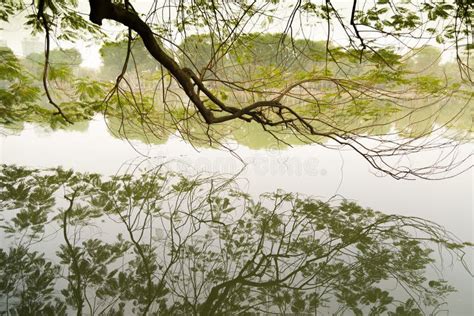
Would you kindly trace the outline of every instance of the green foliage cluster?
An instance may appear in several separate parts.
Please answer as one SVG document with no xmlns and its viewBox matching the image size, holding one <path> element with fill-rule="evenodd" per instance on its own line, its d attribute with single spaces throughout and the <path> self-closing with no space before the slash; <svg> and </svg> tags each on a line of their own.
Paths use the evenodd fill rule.
<svg viewBox="0 0 474 316">
<path fill-rule="evenodd" d="M 25 120 L 27 117 L 35 112 L 33 105 L 38 98 L 40 93 L 39 88 L 34 85 L 32 78 L 25 73 L 20 62 L 10 49 L 2 47 L 0 50 L 0 60 L 3 60 L 0 64 L 0 123 L 6 125 Z"/>
<path fill-rule="evenodd" d="M 49 261 L 45 259 L 43 255 L 36 251 L 32 251 L 23 246 L 19 246 L 6 249 L 0 249 L 0 289 L 0 296 L 2 300 L 0 311 L 9 315 L 65 315 L 66 307 L 63 301 L 57 298 L 54 292 L 54 285 L 57 280 L 59 272 L 59 266 L 54 265 Z"/>
<path fill-rule="evenodd" d="M 74 48 L 69 49 L 55 49 L 50 51 L 49 58 L 49 64 L 48 79 L 51 81 L 65 81 L 69 78 L 77 74 L 79 67 L 82 62 L 82 57 L 79 51 Z M 44 60 L 45 58 L 44 53 L 31 53 L 22 60 L 22 64 L 25 69 L 34 76 L 37 81 L 41 81 L 42 79 L 44 68 Z"/>
<path fill-rule="evenodd" d="M 44 65 L 40 54 L 33 55 L 22 61 L 21 78 L 5 70 L 12 56 L 6 58 L 2 85 L 1 125 L 16 126 L 24 122 L 35 122 L 55 128 L 67 127 L 67 122 L 86 122 L 99 113 L 103 113 L 114 136 L 161 144 L 173 133 L 199 146 L 218 146 L 229 137 L 251 146 L 273 145 L 273 138 L 287 145 L 331 141 L 355 147 L 379 169 L 387 163 L 377 163 L 386 154 L 360 143 L 365 138 L 387 144 L 387 133 L 399 138 L 389 146 L 401 155 L 415 151 L 404 138 L 429 139 L 441 136 L 450 140 L 468 139 L 472 131 L 472 55 L 472 6 L 468 0 L 444 1 L 403 1 L 381 0 L 365 5 L 354 0 L 345 10 L 329 2 L 299 1 L 190 1 L 172 1 L 169 6 L 153 7 L 145 16 L 129 1 L 99 1 L 114 7 L 149 31 L 146 48 L 143 42 L 143 32 L 134 27 L 120 34 L 112 41 L 93 24 L 80 14 L 76 0 L 38 0 L 29 5 L 20 1 L 8 0 L 0 4 L 0 19 L 7 21 L 22 10 L 27 12 L 25 27 L 34 33 L 43 32 L 49 40 L 74 41 L 79 38 L 100 40 L 103 65 L 100 71 L 87 71 L 76 67 L 81 58 L 75 50 L 50 51 L 48 78 L 41 84 Z M 440 65 L 441 50 L 426 45 L 435 41 L 439 45 L 454 46 L 457 61 Z M 305 30 L 327 29 L 328 37 L 323 41 L 313 41 Z M 347 45 L 334 44 L 331 30 L 338 28 L 345 33 Z M 260 127 L 260 139 L 254 142 L 245 137 Z M 120 18 L 104 15 L 97 23 L 111 18 L 120 24 L 131 26 Z M 400 44 L 406 47 L 407 54 L 401 55 Z M 47 98 L 37 90 L 49 90 Z M 157 47 L 152 58 L 150 47 Z M 280 33 L 268 33 L 275 28 Z M 103 15 L 93 10 L 92 15 Z"/>
<path fill-rule="evenodd" d="M 299 100 L 292 106 L 299 112 L 318 119 L 313 123 L 319 132 L 337 132 L 339 125 L 347 131 L 356 130 L 358 134 L 383 135 L 394 127 L 404 137 L 416 137 L 427 135 L 437 126 L 444 126 L 463 133 L 473 131 L 469 120 L 472 109 L 472 94 L 462 82 L 458 81 L 453 64 L 439 65 L 440 50 L 430 46 L 413 52 L 409 58 L 400 56 L 390 49 L 384 49 L 370 56 L 361 64 L 357 52 L 332 46 L 327 52 L 325 43 L 306 40 L 282 40 L 282 34 L 249 34 L 241 37 L 228 53 L 229 58 L 218 59 L 209 35 L 190 35 L 180 46 L 179 60 L 181 64 L 203 74 L 216 94 L 231 104 L 240 104 L 263 97 L 271 91 L 279 91 L 285 87 L 286 82 L 320 79 L 301 86 L 302 92 L 312 90 L 310 97 L 294 97 Z M 74 122 L 88 121 L 98 113 L 105 113 L 114 136 L 130 139 L 137 139 L 147 143 L 164 143 L 170 135 L 179 131 L 184 138 L 200 146 L 209 144 L 208 133 L 216 140 L 228 136 L 251 147 L 269 146 L 273 141 L 273 136 L 259 129 L 258 125 L 235 122 L 210 129 L 204 128 L 192 108 L 183 108 L 184 96 L 161 71 L 145 49 L 141 40 L 132 41 L 132 51 L 126 72 L 127 88 L 119 90 L 119 94 L 112 94 L 116 76 L 121 73 L 129 41 L 105 43 L 101 50 L 104 64 L 100 71 L 93 74 L 97 79 L 91 79 L 89 74 L 79 67 L 82 58 L 76 49 L 50 51 L 49 81 L 52 93 L 68 118 Z M 2 125 L 14 127 L 23 122 L 33 122 L 62 129 L 68 125 L 54 110 L 40 93 L 44 58 L 41 54 L 33 54 L 22 60 L 17 58 L 8 49 L 4 49 L 2 67 Z M 400 91 L 391 96 L 366 94 L 359 91 L 371 87 Z M 291 131 L 278 130 L 278 136 L 288 144 L 302 143 Z M 242 91 L 236 92 L 218 82 L 217 78 L 242 83 Z M 343 70 L 350 78 L 338 79 L 334 74 Z M 254 141 L 245 136 L 250 133 L 260 137 Z M 325 140 L 315 137 L 317 143 Z M 286 102 L 295 102 L 289 97 Z"/>
<path fill-rule="evenodd" d="M 0 7 L 0 13 L 4 21 L 8 22 L 12 16 L 22 12 L 27 12 L 26 17 L 25 26 L 34 34 L 44 32 L 44 25 L 38 16 L 37 6 L 43 5 L 43 9 L 46 21 L 57 30 L 61 30 L 57 37 L 59 40 L 72 41 L 89 38 L 91 35 L 95 37 L 105 36 L 96 25 L 92 23 L 82 14 L 77 11 L 77 7 L 79 3 L 77 0 L 41 0 L 30 3 L 17 0 L 5 0 Z M 30 10 L 32 5 L 36 10 Z"/>
<path fill-rule="evenodd" d="M 311 313 L 339 308 L 338 313 L 349 312 L 358 315 L 368 314 L 413 315 L 435 312 L 453 288 L 441 279 L 427 279 L 426 272 L 435 262 L 427 241 L 434 247 L 444 247 L 455 255 L 462 256 L 469 245 L 456 241 L 438 225 L 421 219 L 385 214 L 348 202 L 333 205 L 307 197 L 278 191 L 254 199 L 237 189 L 229 179 L 193 177 L 157 170 L 149 170 L 138 175 L 119 175 L 108 177 L 59 169 L 37 170 L 3 164 L 0 169 L 1 234 L 6 238 L 0 253 L 0 311 L 16 315 L 31 314 L 62 315 L 69 311 L 90 314 L 213 315 L 268 312 L 279 313 Z M 389 291 L 397 284 L 409 292 Z M 100 227 L 107 228 L 107 232 L 116 231 L 117 235 L 101 234 Z"/>
<path fill-rule="evenodd" d="M 16 57 L 9 48 L 0 48 L 2 60 L 0 64 L 0 112 L 1 124 L 6 127 L 18 128 L 18 124 L 26 122 L 32 122 L 54 128 L 66 128 L 69 124 L 56 111 L 49 103 L 44 95 L 43 86 L 44 54 L 34 53 L 23 59 Z M 87 121 L 91 119 L 104 108 L 104 99 L 107 92 L 110 87 L 110 83 L 93 80 L 80 73 L 81 55 L 76 49 L 68 49 L 64 50 L 54 50 L 50 52 L 48 79 L 51 86 L 51 93 L 57 100 L 63 111 L 72 122 Z"/>
<path fill-rule="evenodd" d="M 100 49 L 100 53 L 103 63 L 99 76 L 105 80 L 115 80 L 122 71 L 127 54 L 128 46 L 128 39 L 114 42 L 105 42 Z M 137 73 L 142 77 L 144 72 L 154 73 L 158 70 L 159 65 L 148 52 L 145 47 L 142 40 L 138 39 L 131 42 L 130 45 L 131 52 L 127 66 L 126 71 L 133 74 Z"/>
</svg>

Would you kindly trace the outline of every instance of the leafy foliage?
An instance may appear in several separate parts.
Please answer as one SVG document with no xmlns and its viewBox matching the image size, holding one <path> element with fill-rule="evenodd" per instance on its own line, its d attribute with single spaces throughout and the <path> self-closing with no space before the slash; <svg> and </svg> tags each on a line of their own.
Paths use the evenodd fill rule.
<svg viewBox="0 0 474 316">
<path fill-rule="evenodd" d="M 30 251 L 23 246 L 8 249 L 8 252 L 0 248 L 0 296 L 2 300 L 2 304 L 1 311 L 11 315 L 66 315 L 66 307 L 62 301 L 55 297 L 54 290 L 54 285 L 57 279 L 59 272 L 59 267 L 44 259 L 43 255 L 35 251 Z"/>
<path fill-rule="evenodd" d="M 114 42 L 105 42 L 100 49 L 100 53 L 102 58 L 103 63 L 100 74 L 104 79 L 111 80 L 116 80 L 117 75 L 121 73 L 125 59 L 126 59 L 128 48 L 128 39 Z M 127 66 L 127 70 L 133 74 L 136 71 L 141 74 L 144 72 L 148 72 L 152 73 L 157 71 L 158 65 L 154 59 L 150 55 L 144 46 L 143 41 L 137 39 L 131 43 L 131 50 L 130 61 Z"/>
<path fill-rule="evenodd" d="M 7 125 L 17 121 L 23 121 L 29 114 L 35 112 L 31 105 L 39 99 L 40 89 L 32 84 L 32 78 L 25 73 L 21 66 L 20 62 L 9 48 L 0 48 L 0 58 L 2 61 L 0 64 L 0 117 L 1 123 Z"/>
<path fill-rule="evenodd" d="M 137 175 L 118 175 L 111 177 L 77 173 L 60 169 L 37 170 L 5 165 L 0 168 L 2 227 L 9 250 L 0 250 L 1 298 L 11 311 L 48 314 L 65 312 L 66 304 L 79 313 L 98 314 L 194 314 L 205 315 L 248 312 L 305 313 L 337 306 L 356 315 L 387 313 L 391 315 L 418 314 L 434 311 L 454 289 L 441 279 L 427 279 L 427 269 L 436 263 L 425 240 L 430 240 L 432 246 L 444 247 L 460 258 L 470 246 L 457 241 L 438 225 L 420 219 L 380 213 L 347 201 L 334 206 L 311 198 L 279 191 L 263 195 L 256 200 L 234 188 L 230 180 L 217 178 L 193 178 L 152 169 Z M 54 231 L 60 231 L 51 248 L 43 237 Z M 100 226 L 118 232 L 115 238 L 108 234 L 101 234 Z M 408 293 L 388 291 L 395 284 L 401 285 Z M 43 245 L 44 255 L 30 249 L 34 244 Z M 41 221 L 33 221 L 39 208 L 43 212 Z M 36 232 L 27 239 L 16 239 L 29 231 Z M 63 277 L 67 282 L 58 282 Z"/>
<path fill-rule="evenodd" d="M 35 32 L 44 32 L 46 45 L 42 84 L 45 95 L 42 104 L 22 104 L 26 111 L 34 112 L 36 117 L 25 117 L 22 121 L 45 121 L 54 128 L 90 119 L 101 111 L 116 129 L 111 132 L 121 137 L 163 143 L 172 132 L 197 145 L 219 146 L 235 131 L 245 124 L 249 130 L 257 126 L 277 141 L 285 144 L 334 142 L 338 147 L 349 147 L 362 156 L 375 169 L 396 178 L 433 178 L 448 177 L 466 170 L 468 158 L 457 155 L 456 147 L 471 136 L 472 82 L 472 6 L 468 0 L 444 1 L 402 1 L 384 0 L 366 4 L 353 0 L 348 7 L 336 6 L 329 1 L 318 3 L 310 1 L 192 1 L 188 3 L 173 0 L 163 6 L 153 1 L 148 12 L 128 1 L 90 0 L 89 23 L 79 12 L 78 3 L 73 0 L 39 0 L 29 5 L 10 0 L 2 7 L 2 19 L 7 20 L 22 9 L 28 12 L 25 27 Z M 52 62 L 55 57 L 50 44 L 52 40 L 74 41 L 80 38 L 101 40 L 101 53 L 104 63 L 101 72 L 91 74 L 104 81 L 91 80 L 91 89 L 84 89 L 84 78 L 67 65 Z M 433 147 L 453 153 L 434 166 L 412 165 L 411 155 Z M 422 50 L 436 42 L 445 57 L 451 48 L 457 57 L 448 66 L 440 66 L 440 55 L 430 64 L 423 63 Z M 112 42 L 98 27 L 105 21 L 113 21 L 125 27 Z M 14 117 L 18 109 L 4 110 L 7 123 L 23 119 Z M 31 94 L 32 90 L 7 92 L 5 99 Z M 314 41 L 313 30 L 328 36 L 322 41 Z M 396 128 L 396 137 L 392 140 L 391 128 Z M 450 102 L 455 109 L 444 110 Z M 458 123 L 463 130 L 451 129 Z"/>
</svg>

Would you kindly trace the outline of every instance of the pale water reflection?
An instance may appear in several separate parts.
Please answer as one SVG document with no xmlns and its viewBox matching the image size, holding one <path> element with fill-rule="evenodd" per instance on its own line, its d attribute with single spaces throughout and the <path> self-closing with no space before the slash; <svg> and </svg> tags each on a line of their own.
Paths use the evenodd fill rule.
<svg viewBox="0 0 474 316">
<path fill-rule="evenodd" d="M 473 241 L 473 193 L 472 170 L 454 178 L 440 181 L 397 181 L 389 177 L 380 177 L 372 173 L 369 166 L 363 159 L 352 152 L 329 150 L 316 145 L 312 146 L 302 146 L 281 150 L 253 150 L 237 144 L 230 144 L 238 158 L 226 151 L 211 149 L 197 149 L 172 136 L 166 144 L 150 146 L 138 142 L 128 143 L 110 136 L 102 119 L 96 119 L 90 123 L 89 129 L 85 132 L 63 131 L 47 132 L 28 124 L 19 135 L 1 137 L 1 163 L 43 168 L 61 166 L 84 172 L 94 172 L 111 175 L 138 165 L 144 168 L 167 162 L 168 168 L 181 172 L 195 174 L 199 172 L 232 174 L 240 171 L 241 189 L 255 196 L 278 189 L 310 195 L 325 200 L 338 196 L 355 201 L 365 207 L 370 207 L 383 212 L 422 217 L 441 224 L 465 241 Z M 450 268 L 450 262 L 446 262 L 445 276 L 458 291 L 450 296 L 450 315 L 469 315 L 473 313 L 473 279 L 458 267 Z M 472 145 L 464 145 L 463 151 L 472 151 Z M 428 153 L 425 159 L 432 159 Z"/>
</svg>

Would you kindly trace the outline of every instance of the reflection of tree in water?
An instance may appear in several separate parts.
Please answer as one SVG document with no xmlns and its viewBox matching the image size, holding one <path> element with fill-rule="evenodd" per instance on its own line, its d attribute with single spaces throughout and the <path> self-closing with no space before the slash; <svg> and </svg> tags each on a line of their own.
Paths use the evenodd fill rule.
<svg viewBox="0 0 474 316">
<path fill-rule="evenodd" d="M 429 266 L 435 263 L 430 247 L 444 247 L 460 259 L 467 244 L 462 244 L 436 224 L 419 218 L 383 214 L 348 202 L 332 205 L 311 198 L 280 192 L 262 195 L 257 201 L 238 190 L 230 179 L 217 178 L 191 178 L 157 169 L 138 175 L 121 175 L 108 178 L 93 174 L 83 174 L 59 169 L 39 170 L 3 165 L 0 170 L 2 223 L 2 234 L 8 242 L 0 252 L 0 310 L 4 313 L 25 315 L 74 313 L 97 314 L 215 315 L 245 313 L 304 313 L 331 309 L 339 314 L 348 311 L 358 314 L 416 315 L 437 310 L 453 289 L 443 280 L 430 280 L 425 276 Z M 106 234 L 94 234 L 101 226 Z M 391 292 L 395 285 L 404 290 Z M 112 231 L 118 232 L 114 239 L 109 235 Z M 55 250 L 57 257 L 48 252 Z"/>
<path fill-rule="evenodd" d="M 273 147 L 277 138 L 282 146 L 309 143 L 327 143 L 331 138 L 324 135 L 339 135 L 360 139 L 388 141 L 380 136 L 396 137 L 405 146 L 404 138 L 421 138 L 441 135 L 447 139 L 467 140 L 472 130 L 472 95 L 465 83 L 460 80 L 454 63 L 440 64 L 441 50 L 428 46 L 412 51 L 405 57 L 386 50 L 379 52 L 399 68 L 395 72 L 373 56 L 361 62 L 351 54 L 330 43 L 331 52 L 337 56 L 337 60 L 326 61 L 326 43 L 308 40 L 297 40 L 282 46 L 282 34 L 267 34 L 249 33 L 237 41 L 227 57 L 213 65 L 214 55 L 209 34 L 191 35 L 183 40 L 178 56 L 181 64 L 198 72 L 210 63 L 215 69 L 205 79 L 214 93 L 234 107 L 280 93 L 292 81 L 302 82 L 282 97 L 294 110 L 310 120 L 314 130 L 323 135 L 308 135 L 288 126 L 279 128 L 241 121 L 232 121 L 226 124 L 205 125 L 192 107 L 186 106 L 186 95 L 153 61 L 140 40 L 134 41 L 132 47 L 133 59 L 125 73 L 126 83 L 114 90 L 115 75 L 119 73 L 128 43 L 124 40 L 114 43 L 105 42 L 101 49 L 104 66 L 96 72 L 80 68 L 80 54 L 74 49 L 51 51 L 51 65 L 49 75 L 55 98 L 61 102 L 64 113 L 74 122 L 85 122 L 100 113 L 105 114 L 112 136 L 156 144 L 163 144 L 173 133 L 198 146 L 216 145 L 230 138 L 252 148 Z M 1 48 L 0 54 L 5 62 L 0 68 L 1 125 L 22 128 L 17 124 L 27 121 L 58 128 L 64 126 L 60 116 L 51 114 L 55 111 L 37 89 L 41 84 L 43 61 L 40 54 L 33 54 L 23 59 L 16 57 L 8 48 Z M 240 81 L 239 90 L 222 83 Z M 437 147 L 455 145 L 447 142 Z M 340 69 L 346 76 L 336 75 Z M 71 128 L 84 130 L 84 126 Z M 281 47 L 287 47 L 277 55 Z M 426 147 L 433 145 L 427 142 Z"/>
</svg>

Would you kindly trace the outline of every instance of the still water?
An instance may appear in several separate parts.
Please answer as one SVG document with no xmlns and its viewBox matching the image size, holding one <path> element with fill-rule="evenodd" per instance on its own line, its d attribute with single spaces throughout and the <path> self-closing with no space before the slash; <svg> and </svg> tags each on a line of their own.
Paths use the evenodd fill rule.
<svg viewBox="0 0 474 316">
<path fill-rule="evenodd" d="M 137 166 L 145 168 L 165 163 L 167 168 L 181 173 L 194 175 L 199 173 L 237 175 L 240 189 L 256 197 L 265 192 L 273 192 L 278 189 L 309 195 L 324 201 L 343 198 L 385 213 L 415 216 L 433 221 L 440 224 L 464 241 L 473 241 L 473 183 L 471 170 L 454 178 L 438 181 L 417 180 L 413 181 L 396 180 L 374 174 L 364 159 L 352 152 L 331 150 L 315 145 L 307 145 L 284 149 L 255 150 L 234 143 L 228 145 L 234 150 L 234 154 L 224 150 L 195 148 L 176 137 L 172 137 L 163 145 L 148 145 L 138 142 L 129 143 L 111 136 L 102 118 L 98 118 L 90 123 L 87 131 L 47 131 L 32 125 L 26 125 L 24 130 L 17 135 L 0 137 L 1 163 L 41 168 L 61 166 L 81 172 L 93 172 L 108 175 L 128 172 Z M 473 294 L 473 279 L 457 264 L 445 262 L 443 276 L 459 291 L 449 296 L 449 315 L 474 315 Z M 464 145 L 463 151 L 472 151 L 472 145 Z M 473 266 L 471 257 L 466 260 Z M 433 159 L 427 154 L 426 159 Z"/>
</svg>

